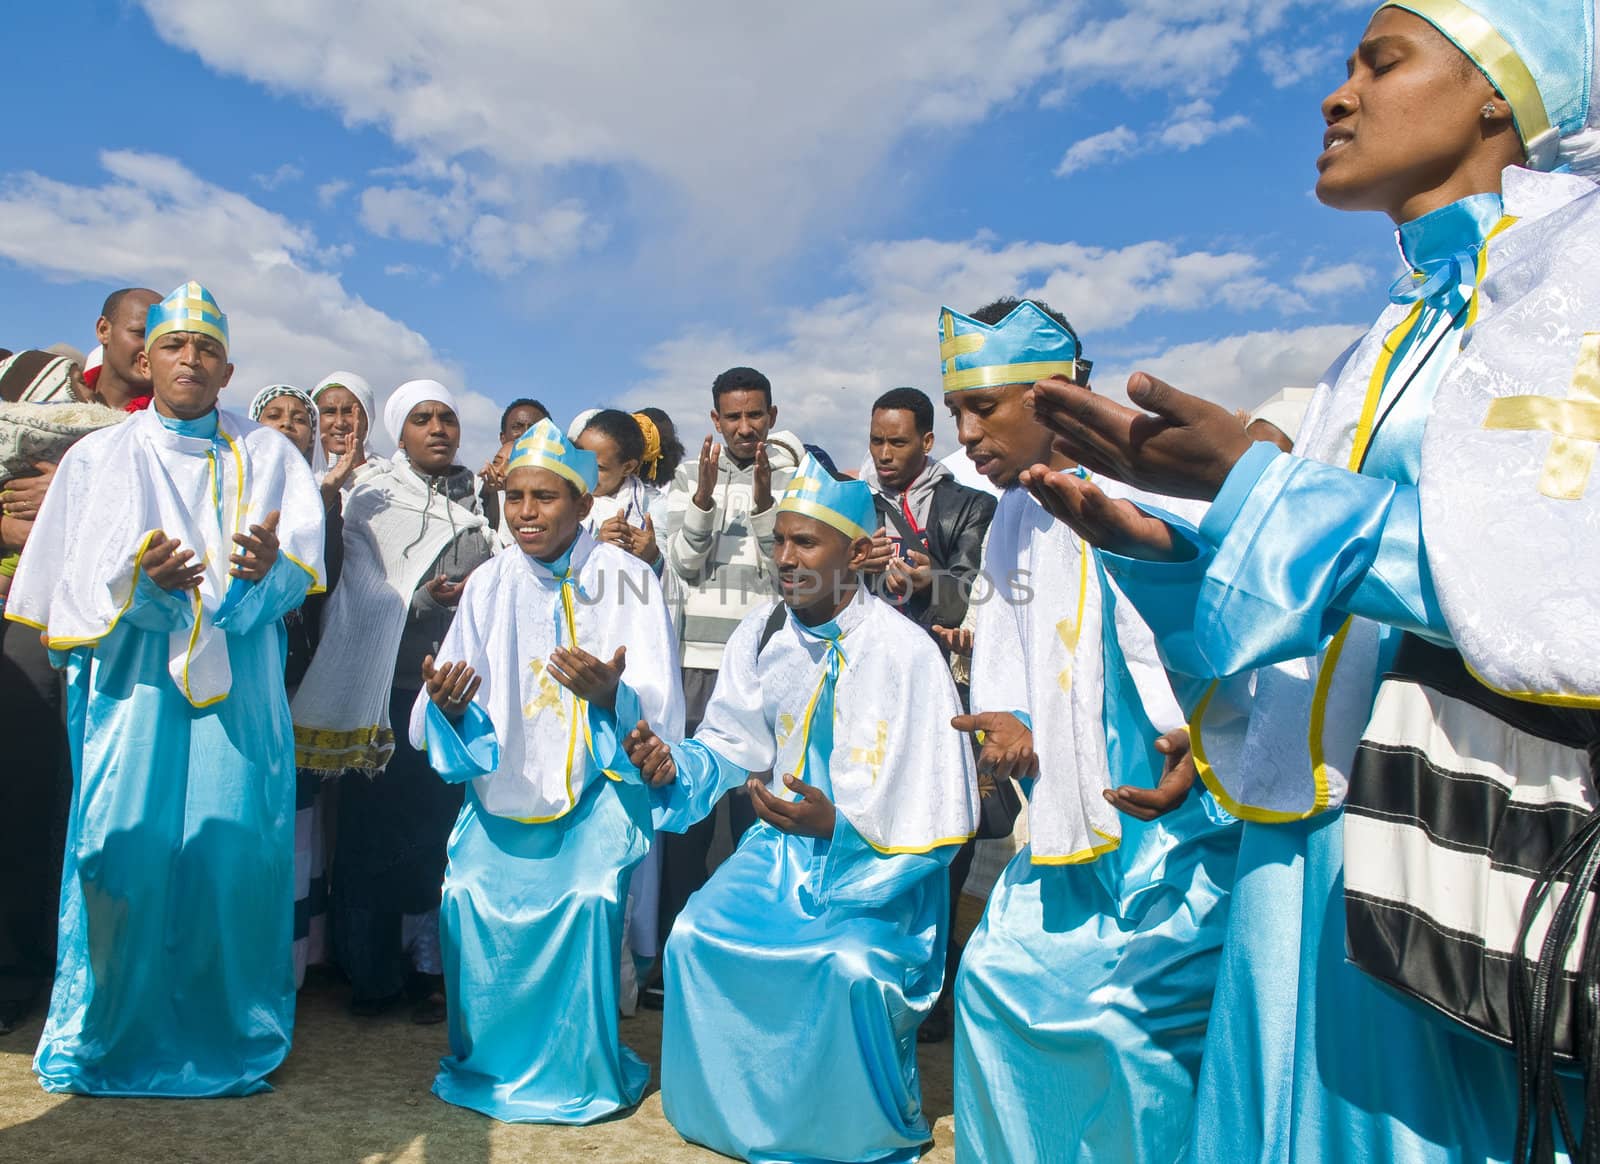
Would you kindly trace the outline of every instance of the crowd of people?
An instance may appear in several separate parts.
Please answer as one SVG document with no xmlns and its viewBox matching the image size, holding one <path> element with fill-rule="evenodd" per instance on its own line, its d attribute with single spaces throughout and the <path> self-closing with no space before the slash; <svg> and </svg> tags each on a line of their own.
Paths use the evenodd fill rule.
<svg viewBox="0 0 1600 1164">
<path fill-rule="evenodd" d="M 445 384 L 413 379 L 380 399 L 356 372 L 261 388 L 244 416 L 217 404 L 230 378 L 228 319 L 204 285 L 116 291 L 104 302 L 91 359 L 27 349 L 0 362 L 0 529 L 8 738 L 0 1028 L 49 999 L 34 1067 L 45 1089 L 108 1096 L 228 1096 L 259 1092 L 290 1050 L 296 995 L 310 965 L 337 968 L 354 1013 L 449 1024 L 434 1093 L 504 1122 L 589 1123 L 637 1104 L 651 1071 L 622 1041 L 621 1015 L 662 1008 L 662 1108 L 684 1138 L 747 1161 L 913 1161 L 928 1143 L 916 1049 L 953 1038 L 957 1155 L 978 1161 L 1522 1161 L 1600 1160 L 1600 958 L 1589 906 L 1600 880 L 1600 677 L 1591 643 L 1600 512 L 1589 484 L 1600 428 L 1600 281 L 1585 239 L 1600 241 L 1593 0 L 1392 0 L 1373 17 L 1324 113 L 1317 195 L 1331 207 L 1388 213 L 1406 265 L 1385 311 L 1313 392 L 1283 391 L 1246 416 L 1136 373 L 1124 403 L 1089 387 L 1091 365 L 1068 318 L 1037 298 L 930 312 L 930 349 L 961 450 L 936 460 L 933 399 L 909 386 L 882 394 L 863 418 L 861 448 L 825 450 L 778 426 L 780 391 L 749 366 L 710 379 L 710 436 L 658 409 L 591 408 L 563 424 L 531 397 L 505 408 L 496 456 L 478 472 L 460 462 L 461 414 Z M 965 948 L 952 937 L 977 838 L 1019 838 Z"/>
</svg>

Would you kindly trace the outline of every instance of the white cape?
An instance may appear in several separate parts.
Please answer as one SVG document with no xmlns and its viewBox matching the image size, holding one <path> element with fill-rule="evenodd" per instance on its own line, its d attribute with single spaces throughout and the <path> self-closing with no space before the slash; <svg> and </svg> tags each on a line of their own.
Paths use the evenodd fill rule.
<svg viewBox="0 0 1600 1164">
<path fill-rule="evenodd" d="M 278 510 L 280 554 L 310 574 L 312 593 L 323 589 L 323 505 L 317 484 L 300 453 L 277 432 L 220 409 L 216 438 L 184 437 L 166 428 L 152 407 L 117 425 L 90 433 L 65 452 L 32 531 L 8 597 L 6 617 L 40 628 L 52 650 L 94 645 L 110 633 L 132 602 L 144 555 L 157 531 L 180 540 L 207 568 L 193 597 L 195 621 L 170 635 L 167 669 L 193 706 L 202 707 L 222 701 L 232 688 L 226 637 L 212 624 L 230 589 L 232 538 Z"/>
</svg>

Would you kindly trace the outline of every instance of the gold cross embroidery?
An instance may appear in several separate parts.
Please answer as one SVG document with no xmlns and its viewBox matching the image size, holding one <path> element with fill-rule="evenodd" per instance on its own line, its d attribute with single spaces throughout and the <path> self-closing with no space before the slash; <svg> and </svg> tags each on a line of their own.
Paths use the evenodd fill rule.
<svg viewBox="0 0 1600 1164">
<path fill-rule="evenodd" d="M 1069 693 L 1071 686 L 1071 669 L 1070 662 L 1075 652 L 1079 636 L 1079 628 L 1071 619 L 1063 619 L 1055 625 L 1058 636 L 1066 648 L 1069 662 L 1069 666 L 1058 674 L 1058 685 L 1064 694 Z"/>
<path fill-rule="evenodd" d="M 1584 496 L 1600 445 L 1600 333 L 1586 333 L 1567 398 L 1531 395 L 1500 398 L 1491 402 L 1482 427 L 1494 430 L 1550 432 L 1552 439 L 1540 482 L 1539 493 L 1556 500 L 1579 500 Z"/>
<path fill-rule="evenodd" d="M 780 749 L 786 746 L 794 731 L 795 723 L 793 716 L 788 713 L 781 713 L 778 718 L 776 743 Z"/>
<path fill-rule="evenodd" d="M 871 770 L 871 783 L 875 784 L 880 774 L 882 765 L 886 758 L 886 750 L 888 731 L 887 720 L 878 720 L 875 744 L 871 749 L 851 748 L 850 764 L 865 764 Z"/>
<path fill-rule="evenodd" d="M 564 721 L 565 707 L 563 699 L 563 689 L 555 682 L 546 669 L 546 662 L 542 659 L 535 659 L 530 662 L 530 668 L 538 677 L 539 688 L 538 695 L 524 706 L 523 712 L 526 719 L 532 719 L 541 711 L 547 709 L 555 709 Z"/>
</svg>

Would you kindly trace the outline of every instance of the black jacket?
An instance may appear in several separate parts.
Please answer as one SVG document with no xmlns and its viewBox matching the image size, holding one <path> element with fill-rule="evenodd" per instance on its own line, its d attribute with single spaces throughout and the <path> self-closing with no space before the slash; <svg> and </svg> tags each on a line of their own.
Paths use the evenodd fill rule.
<svg viewBox="0 0 1600 1164">
<path fill-rule="evenodd" d="M 989 494 L 964 486 L 947 476 L 935 484 L 924 533 L 935 579 L 928 589 L 914 595 L 899 609 L 926 629 L 934 626 L 959 627 L 965 617 L 973 581 L 980 568 L 983 542 L 996 508 L 996 499 Z M 906 542 L 910 532 L 898 507 L 880 495 L 873 494 L 881 524 L 891 536 Z M 873 580 L 874 592 L 896 605 L 900 600 L 886 591 L 882 575 Z"/>
</svg>

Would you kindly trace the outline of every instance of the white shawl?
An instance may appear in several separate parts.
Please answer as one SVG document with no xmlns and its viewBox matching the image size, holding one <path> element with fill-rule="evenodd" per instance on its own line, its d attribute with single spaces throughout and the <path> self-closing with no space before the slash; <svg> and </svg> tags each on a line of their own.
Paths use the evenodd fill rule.
<svg viewBox="0 0 1600 1164">
<path fill-rule="evenodd" d="M 638 696 L 642 715 L 664 739 L 682 736 L 684 708 L 669 615 L 656 578 L 647 565 L 616 547 L 601 545 L 581 529 L 569 560 L 576 587 L 565 604 L 561 585 L 546 568 L 518 549 L 504 551 L 473 574 L 437 657 L 442 662 L 467 662 L 483 680 L 474 701 L 488 713 L 501 749 L 498 771 L 475 781 L 476 794 L 487 812 L 528 823 L 542 823 L 562 817 L 578 803 L 588 782 L 601 774 L 593 756 L 585 703 L 559 685 L 547 671 L 547 660 L 556 646 L 575 644 L 606 662 L 620 645 L 628 648 L 623 680 Z M 428 693 L 421 691 L 412 712 L 409 737 L 418 749 L 424 747 Z"/>
<path fill-rule="evenodd" d="M 1105 724 L 1104 586 L 1093 555 L 1067 526 L 1053 520 L 1026 490 L 1014 487 L 1002 495 L 986 540 L 984 563 L 986 589 L 976 591 L 971 703 L 974 712 L 1027 712 L 1041 773 L 1029 804 L 1029 826 L 1034 864 L 1080 864 L 1117 849 L 1122 837 L 1122 815 L 1102 794 L 1118 783 L 1118 773 L 1111 773 Z M 1182 725 L 1183 717 L 1158 658 L 1153 635 L 1129 602 L 1114 592 L 1114 633 L 1150 721 L 1158 734 Z"/>
<path fill-rule="evenodd" d="M 923 630 L 862 588 L 836 620 L 844 659 L 835 691 L 833 737 L 828 773 L 835 805 L 867 843 L 886 853 L 919 853 L 970 839 L 977 829 L 978 793 L 970 746 L 950 723 L 962 711 L 949 671 L 934 641 Z M 695 739 L 747 772 L 772 772 L 770 788 L 776 796 L 794 799 L 781 776 L 800 771 L 805 747 L 804 719 L 829 661 L 826 644 L 786 619 L 757 658 L 757 647 L 775 604 L 768 601 L 743 619 L 728 642 L 716 686 Z"/>
<path fill-rule="evenodd" d="M 212 623 L 230 588 L 232 537 L 278 510 L 280 554 L 310 574 L 312 593 L 323 588 L 323 507 L 318 487 L 299 452 L 277 432 L 220 409 L 215 439 L 183 436 L 166 428 L 152 408 L 122 423 L 87 435 L 64 454 L 28 541 L 8 599 L 6 617 L 41 628 L 53 650 L 94 645 L 111 631 L 132 602 L 144 554 L 157 530 L 195 551 L 207 569 L 193 601 L 195 622 L 171 633 L 168 671 L 193 706 L 204 707 L 226 698 L 232 685 L 226 638 Z"/>
<path fill-rule="evenodd" d="M 344 500 L 344 559 L 338 585 L 327 603 L 319 646 L 292 703 L 298 766 L 334 774 L 350 767 L 373 773 L 384 769 L 395 747 L 388 711 L 396 658 L 412 596 L 439 555 L 463 533 L 488 529 L 484 517 L 436 492 L 397 453 L 396 460 L 375 462 Z"/>
</svg>

